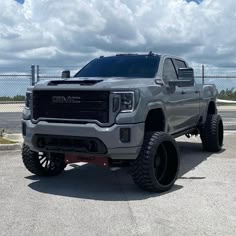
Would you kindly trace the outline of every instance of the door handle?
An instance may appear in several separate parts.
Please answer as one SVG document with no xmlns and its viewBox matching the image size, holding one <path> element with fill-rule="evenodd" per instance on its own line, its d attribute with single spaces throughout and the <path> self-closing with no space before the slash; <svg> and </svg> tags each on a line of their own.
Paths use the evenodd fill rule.
<svg viewBox="0 0 236 236">
<path fill-rule="evenodd" d="M 186 94 L 186 92 L 185 91 L 181 91 L 181 94 Z"/>
<path fill-rule="evenodd" d="M 201 91 L 196 90 L 195 92 L 196 94 L 200 92 Z"/>
</svg>

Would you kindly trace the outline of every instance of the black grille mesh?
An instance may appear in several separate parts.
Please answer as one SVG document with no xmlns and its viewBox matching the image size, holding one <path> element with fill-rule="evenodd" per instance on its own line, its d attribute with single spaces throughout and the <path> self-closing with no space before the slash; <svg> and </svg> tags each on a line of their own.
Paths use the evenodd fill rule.
<svg viewBox="0 0 236 236">
<path fill-rule="evenodd" d="M 59 91 L 49 90 L 51 91 L 45 90 L 47 91 L 33 91 L 33 119 L 37 120 L 40 118 L 45 119 L 49 118 L 62 119 L 69 119 L 92 120 L 96 120 L 102 123 L 109 123 L 109 92 L 103 91 L 71 91 L 65 90 Z M 71 103 L 70 98 L 74 99 L 76 101 Z M 54 101 L 59 99 L 63 101 Z"/>
</svg>

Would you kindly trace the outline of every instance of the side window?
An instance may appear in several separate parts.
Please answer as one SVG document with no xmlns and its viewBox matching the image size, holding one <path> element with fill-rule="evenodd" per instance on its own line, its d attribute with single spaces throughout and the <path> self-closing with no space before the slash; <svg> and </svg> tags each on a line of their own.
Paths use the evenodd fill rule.
<svg viewBox="0 0 236 236">
<path fill-rule="evenodd" d="M 177 70 L 179 69 L 177 68 L 187 68 L 186 63 L 185 62 L 180 60 L 174 59 L 174 63 Z"/>
<path fill-rule="evenodd" d="M 187 68 L 186 63 L 185 62 L 180 60 L 174 59 L 174 62 L 177 69 L 182 68 Z"/>
<path fill-rule="evenodd" d="M 177 80 L 177 75 L 173 64 L 171 59 L 166 59 L 164 63 L 163 70 L 163 79 L 165 83 L 166 81 L 166 83 L 171 80 Z"/>
<path fill-rule="evenodd" d="M 178 69 L 181 68 L 187 68 L 186 63 L 184 61 L 176 59 L 172 60 L 174 61 L 175 67 L 178 75 Z"/>
</svg>

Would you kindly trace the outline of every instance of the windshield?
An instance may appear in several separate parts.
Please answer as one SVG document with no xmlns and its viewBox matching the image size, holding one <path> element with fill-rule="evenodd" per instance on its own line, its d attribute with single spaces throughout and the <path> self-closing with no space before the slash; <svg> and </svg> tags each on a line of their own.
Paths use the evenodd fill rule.
<svg viewBox="0 0 236 236">
<path fill-rule="evenodd" d="M 107 57 L 96 59 L 90 62 L 75 75 L 75 77 L 118 77 L 139 78 L 153 78 L 155 75 L 158 69 L 160 58 L 161 57 L 155 56 L 117 56 L 113 57 Z"/>
</svg>

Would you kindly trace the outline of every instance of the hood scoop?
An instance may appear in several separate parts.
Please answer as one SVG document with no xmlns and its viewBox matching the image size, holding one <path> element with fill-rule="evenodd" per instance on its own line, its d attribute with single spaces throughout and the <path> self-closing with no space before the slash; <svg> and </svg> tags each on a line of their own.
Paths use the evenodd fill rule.
<svg viewBox="0 0 236 236">
<path fill-rule="evenodd" d="M 83 86 L 90 86 L 94 85 L 103 81 L 104 80 L 53 80 L 55 81 L 50 81 L 48 84 L 48 86 L 54 86 L 66 84 L 77 84 Z"/>
</svg>

